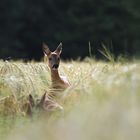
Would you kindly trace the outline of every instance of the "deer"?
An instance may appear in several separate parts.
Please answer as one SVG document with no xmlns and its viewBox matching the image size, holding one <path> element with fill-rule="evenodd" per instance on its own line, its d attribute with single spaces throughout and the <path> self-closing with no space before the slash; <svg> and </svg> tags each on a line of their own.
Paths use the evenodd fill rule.
<svg viewBox="0 0 140 140">
<path fill-rule="evenodd" d="M 43 113 L 49 114 L 53 112 L 61 112 L 59 113 L 63 114 L 63 107 L 60 105 L 54 100 L 49 96 L 47 92 L 45 92 L 41 98 L 39 102 L 40 103 L 35 102 L 35 101 L 32 95 L 30 93 L 27 99 L 27 102 L 22 106 L 22 110 L 24 111 L 26 116 L 31 117 L 32 117 L 33 113 L 33 112 L 35 109 L 33 108 L 40 109 L 38 110 L 45 112 Z"/>
<path fill-rule="evenodd" d="M 70 84 L 66 77 L 60 75 L 58 70 L 60 62 L 60 57 L 62 50 L 62 43 L 59 44 L 55 51 L 51 52 L 49 48 L 44 42 L 43 44 L 43 48 L 44 56 L 48 58 L 48 65 L 50 69 L 51 73 L 51 89 L 55 90 L 54 91 L 50 91 L 50 93 L 46 92 L 44 93 L 39 102 L 36 106 L 33 98 L 31 94 L 30 96 L 29 94 L 28 101 L 25 105 L 26 109 L 26 113 L 28 116 L 32 116 L 33 108 L 34 106 L 43 110 L 46 112 L 63 111 L 63 107 L 53 98 L 51 97 L 56 97 L 58 93 L 64 90 L 68 87 L 70 86 Z"/>
<path fill-rule="evenodd" d="M 59 44 L 55 51 L 51 52 L 53 51 L 50 51 L 49 47 L 44 42 L 43 44 L 43 48 L 44 56 L 47 56 L 48 60 L 48 65 L 50 69 L 51 73 L 51 85 L 52 93 L 50 93 L 54 96 L 57 96 L 57 93 L 59 93 L 64 90 L 68 87 L 70 86 L 70 84 L 66 77 L 65 76 L 61 76 L 59 73 L 58 69 L 60 64 L 60 57 L 62 50 L 62 43 Z"/>
<path fill-rule="evenodd" d="M 53 99 L 49 96 L 47 92 L 45 92 L 42 97 L 38 105 L 36 106 L 42 109 L 47 112 L 51 112 L 58 111 L 63 112 L 63 107 L 60 105 Z"/>
</svg>

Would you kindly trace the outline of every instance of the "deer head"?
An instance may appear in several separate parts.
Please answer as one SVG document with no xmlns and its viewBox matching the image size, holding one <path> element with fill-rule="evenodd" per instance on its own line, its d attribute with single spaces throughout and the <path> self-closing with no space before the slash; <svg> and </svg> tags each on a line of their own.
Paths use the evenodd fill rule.
<svg viewBox="0 0 140 140">
<path fill-rule="evenodd" d="M 62 43 L 59 44 L 55 51 L 51 52 L 49 48 L 46 44 L 43 43 L 43 51 L 46 57 L 47 56 L 48 57 L 49 65 L 50 69 L 53 70 L 57 70 L 59 66 L 60 60 L 60 55 L 62 51 Z"/>
</svg>

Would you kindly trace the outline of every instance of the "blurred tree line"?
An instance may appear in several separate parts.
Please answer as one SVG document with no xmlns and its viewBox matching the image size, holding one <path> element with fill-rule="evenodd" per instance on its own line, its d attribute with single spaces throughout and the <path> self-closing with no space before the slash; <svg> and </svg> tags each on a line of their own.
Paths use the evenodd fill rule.
<svg viewBox="0 0 140 140">
<path fill-rule="evenodd" d="M 12 59 L 18 58 L 23 59 L 34 59 L 39 60 L 43 55 L 41 45 L 42 47 L 42 42 L 46 42 L 52 51 L 61 41 L 63 44 L 63 58 L 77 58 L 78 56 L 83 57 L 89 55 L 89 47 L 88 42 L 90 41 L 93 54 L 98 58 L 100 57 L 98 50 L 102 48 L 101 43 L 103 43 L 107 46 L 111 47 L 112 51 L 117 55 L 121 54 L 125 55 L 134 56 L 139 56 L 140 52 L 140 38 L 140 1 L 136 0 L 81 0 L 39 0 L 2 0 L 0 6 L 0 58 L 12 57 Z"/>
</svg>

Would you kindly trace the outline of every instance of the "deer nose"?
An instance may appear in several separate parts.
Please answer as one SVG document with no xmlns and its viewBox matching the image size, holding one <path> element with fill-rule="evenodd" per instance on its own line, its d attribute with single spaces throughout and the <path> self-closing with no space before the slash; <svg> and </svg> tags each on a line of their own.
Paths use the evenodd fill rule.
<svg viewBox="0 0 140 140">
<path fill-rule="evenodd" d="M 54 64 L 53 67 L 54 68 L 56 68 L 57 69 L 59 65 L 58 64 Z"/>
</svg>

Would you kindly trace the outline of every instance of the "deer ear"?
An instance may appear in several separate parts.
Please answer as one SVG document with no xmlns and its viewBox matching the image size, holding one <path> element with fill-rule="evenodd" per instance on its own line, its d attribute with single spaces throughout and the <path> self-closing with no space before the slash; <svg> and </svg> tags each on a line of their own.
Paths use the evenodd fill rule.
<svg viewBox="0 0 140 140">
<path fill-rule="evenodd" d="M 62 51 L 62 43 L 60 43 L 56 49 L 55 52 L 60 55 Z"/>
<path fill-rule="evenodd" d="M 49 56 L 51 52 L 48 46 L 48 44 L 47 46 L 44 42 L 43 45 L 43 50 L 44 54 L 48 56 L 48 54 Z"/>
<path fill-rule="evenodd" d="M 35 105 L 35 102 L 32 95 L 30 93 L 28 98 L 30 103 L 32 107 Z"/>
</svg>

